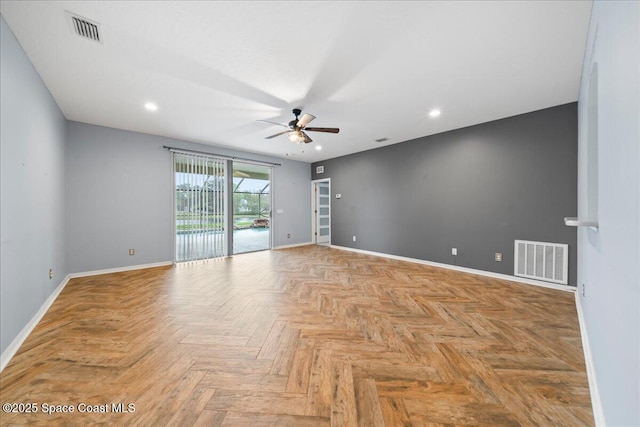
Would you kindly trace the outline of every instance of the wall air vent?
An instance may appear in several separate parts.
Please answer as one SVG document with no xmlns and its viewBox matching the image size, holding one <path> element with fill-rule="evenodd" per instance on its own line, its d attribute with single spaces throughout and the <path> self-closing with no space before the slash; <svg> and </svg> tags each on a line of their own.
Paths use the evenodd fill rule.
<svg viewBox="0 0 640 427">
<path fill-rule="evenodd" d="M 74 34 L 85 39 L 91 40 L 99 43 L 103 43 L 101 24 L 79 16 L 67 11 L 65 11 L 68 23 L 71 30 Z"/>
<path fill-rule="evenodd" d="M 514 275 L 534 279 L 562 284 L 568 284 L 568 245 L 564 244 L 540 242 L 519 240 L 515 240 L 515 252 Z"/>
</svg>

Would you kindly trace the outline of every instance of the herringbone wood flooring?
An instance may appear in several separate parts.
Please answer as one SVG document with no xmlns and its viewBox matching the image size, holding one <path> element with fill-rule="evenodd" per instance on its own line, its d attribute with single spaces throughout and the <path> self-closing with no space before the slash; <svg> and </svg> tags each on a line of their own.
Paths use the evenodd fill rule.
<svg viewBox="0 0 640 427">
<path fill-rule="evenodd" d="M 316 246 L 247 254 L 227 259 L 90 277 L 72 280 L 2 374 L 1 402 L 29 402 L 76 406 L 73 414 L 2 414 L 2 424 L 96 424 L 246 426 L 322 426 L 551 425 L 572 426 L 593 425 L 589 394 L 573 294 Z M 78 413 L 78 404 L 135 403 L 135 413 Z"/>
</svg>

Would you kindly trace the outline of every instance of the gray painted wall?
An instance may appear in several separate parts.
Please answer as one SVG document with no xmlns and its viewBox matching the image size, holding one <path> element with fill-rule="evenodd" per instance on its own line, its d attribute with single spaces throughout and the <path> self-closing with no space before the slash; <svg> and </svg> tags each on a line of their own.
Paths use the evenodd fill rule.
<svg viewBox="0 0 640 427">
<path fill-rule="evenodd" d="M 579 212 L 582 217 L 587 217 L 587 151 L 588 128 L 592 127 L 586 110 L 589 103 L 589 85 L 593 63 L 598 65 L 598 114 L 597 118 L 598 148 L 598 196 L 597 213 L 599 224 L 599 232 L 581 228 L 578 233 L 578 285 L 585 284 L 585 295 L 579 292 L 605 419 L 608 426 L 640 426 L 640 123 L 640 2 L 594 2 L 583 69 L 579 101 Z"/>
<path fill-rule="evenodd" d="M 308 163 L 285 160 L 133 132 L 68 121 L 67 164 L 67 250 L 68 268 L 70 272 L 80 272 L 168 261 L 172 260 L 173 227 L 172 223 L 171 154 L 163 145 L 226 155 L 283 164 L 274 168 L 273 244 L 277 246 L 309 242 L 311 233 L 310 216 L 310 172 Z M 136 249 L 135 256 L 128 256 L 128 248 Z M 283 209 L 283 214 L 275 214 L 276 209 Z"/>
<path fill-rule="evenodd" d="M 67 275 L 65 264 L 64 171 L 65 136 L 65 120 L 60 110 L 3 18 L 0 18 L 0 145 L 1 149 L 0 258 L 0 351 L 4 352 L 13 340 Z M 49 269 L 53 269 L 54 276 L 49 280 Z"/>
<path fill-rule="evenodd" d="M 563 217 L 577 215 L 577 103 L 572 103 L 543 110 L 316 163 L 312 164 L 312 179 L 331 178 L 332 193 L 342 193 L 342 199 L 332 199 L 332 244 L 513 275 L 514 239 L 520 239 L 570 244 L 569 284 L 576 283 L 576 230 L 563 225 Z M 503 263 L 494 262 L 495 252 L 503 252 Z M 325 165 L 325 174 L 315 174 L 316 165 Z M 458 248 L 458 257 L 451 256 L 452 247 Z"/>
</svg>

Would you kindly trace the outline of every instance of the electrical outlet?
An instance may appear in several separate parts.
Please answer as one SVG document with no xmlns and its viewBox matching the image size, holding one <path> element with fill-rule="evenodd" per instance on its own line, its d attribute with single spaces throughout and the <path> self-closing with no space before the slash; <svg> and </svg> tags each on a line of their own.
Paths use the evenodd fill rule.
<svg viewBox="0 0 640 427">
<path fill-rule="evenodd" d="M 353 242 L 356 242 L 356 237 L 354 234 L 353 238 Z"/>
<path fill-rule="evenodd" d="M 584 294 L 586 294 L 585 289 L 585 285 L 583 282 L 581 285 L 581 289 L 582 297 L 583 297 L 587 296 Z"/>
<path fill-rule="evenodd" d="M 53 277 L 53 271 L 51 268 L 49 271 L 49 279 L 52 279 Z"/>
<path fill-rule="evenodd" d="M 457 254 L 457 248 L 452 248 L 452 252 L 451 250 L 452 255 L 457 256 L 458 252 Z"/>
<path fill-rule="evenodd" d="M 132 256 L 135 254 L 135 250 L 133 249 L 129 249 L 129 255 Z"/>
<path fill-rule="evenodd" d="M 497 252 L 496 254 L 495 252 L 495 261 L 498 262 L 502 262 L 502 253 Z"/>
<path fill-rule="evenodd" d="M 287 236 L 288 240 L 291 236 L 290 233 L 288 233 Z"/>
</svg>

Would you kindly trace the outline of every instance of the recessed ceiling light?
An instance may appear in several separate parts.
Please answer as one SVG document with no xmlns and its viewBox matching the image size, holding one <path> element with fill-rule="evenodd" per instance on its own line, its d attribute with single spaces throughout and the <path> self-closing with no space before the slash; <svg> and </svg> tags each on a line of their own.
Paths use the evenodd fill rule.
<svg viewBox="0 0 640 427">
<path fill-rule="evenodd" d="M 314 148 L 319 151 L 322 150 L 322 147 L 318 145 Z"/>
<path fill-rule="evenodd" d="M 438 109 L 433 109 L 429 112 L 429 116 L 432 118 L 435 118 L 440 116 L 441 115 L 441 111 Z"/>
<path fill-rule="evenodd" d="M 150 111 L 155 111 L 159 108 L 158 107 L 156 104 L 149 102 L 148 102 L 144 104 L 145 109 L 146 109 Z"/>
</svg>

